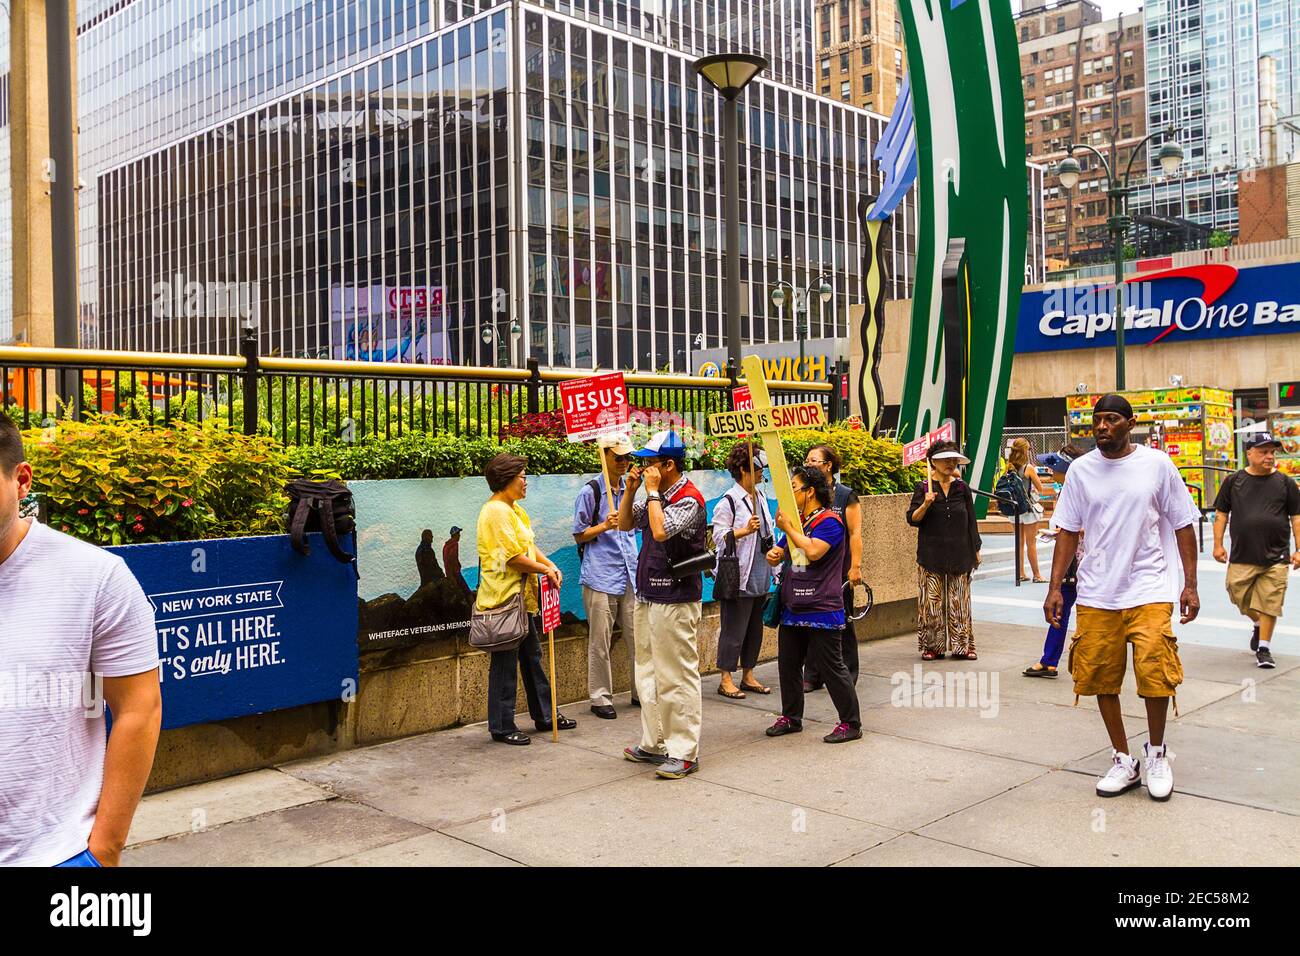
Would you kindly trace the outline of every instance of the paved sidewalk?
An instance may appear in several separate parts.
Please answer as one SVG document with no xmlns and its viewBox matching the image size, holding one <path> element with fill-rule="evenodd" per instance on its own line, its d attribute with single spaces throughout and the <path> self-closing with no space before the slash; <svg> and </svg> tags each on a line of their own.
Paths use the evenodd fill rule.
<svg viewBox="0 0 1300 956">
<path fill-rule="evenodd" d="M 1142 788 L 1108 801 L 1094 795 L 1094 779 L 1108 763 L 1109 747 L 1092 699 L 1074 703 L 1068 676 L 1052 681 L 1019 676 L 1041 647 L 1043 628 L 978 622 L 979 661 L 926 663 L 924 674 L 972 675 L 963 699 L 914 682 L 920 666 L 913 636 L 862 645 L 861 697 L 865 739 L 832 747 L 819 739 L 836 721 L 825 691 L 810 695 L 804 734 L 772 740 L 762 734 L 779 705 L 774 662 L 759 669 L 774 695 L 733 702 L 716 695 L 717 677 L 705 681 L 701 771 L 683 781 L 666 781 L 621 757 L 622 747 L 637 742 L 640 716 L 620 697 L 617 721 L 596 720 L 582 703 L 565 708 L 580 724 L 554 744 L 541 734 L 525 749 L 495 744 L 483 724 L 415 737 L 150 796 L 141 805 L 124 858 L 126 865 L 1007 865 L 1295 865 L 1300 851 L 1300 658 L 1279 656 L 1276 671 L 1258 670 L 1248 650 L 1183 644 L 1186 679 L 1168 734 L 1177 787 L 1169 803 L 1155 803 Z M 1136 748 L 1145 740 L 1143 710 L 1130 678 L 1123 709 Z"/>
</svg>

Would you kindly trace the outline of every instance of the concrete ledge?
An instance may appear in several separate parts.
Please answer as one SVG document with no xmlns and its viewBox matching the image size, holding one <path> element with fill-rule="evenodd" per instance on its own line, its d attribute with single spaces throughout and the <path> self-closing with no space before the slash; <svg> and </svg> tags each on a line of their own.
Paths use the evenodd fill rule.
<svg viewBox="0 0 1300 956">
<path fill-rule="evenodd" d="M 355 700 L 319 703 L 270 713 L 164 731 L 147 790 L 158 791 L 369 744 L 486 720 L 488 655 L 469 647 L 465 638 L 441 637 L 412 646 L 369 652 L 360 657 L 360 681 Z M 855 628 L 859 641 L 875 640 L 915 629 L 915 533 L 905 522 L 906 495 L 863 498 L 863 575 L 872 588 L 876 607 Z M 561 704 L 583 705 L 587 700 L 587 633 L 585 623 L 562 627 L 555 636 L 556 697 Z M 698 635 L 701 673 L 715 673 L 720 616 L 716 603 L 705 606 Z M 626 653 L 619 639 L 613 651 L 614 690 L 619 693 L 630 690 Z M 777 651 L 777 630 L 766 628 L 759 660 L 774 661 Z M 543 663 L 549 670 L 548 647 L 543 640 Z M 526 713 L 526 698 L 520 689 L 519 710 Z"/>
</svg>

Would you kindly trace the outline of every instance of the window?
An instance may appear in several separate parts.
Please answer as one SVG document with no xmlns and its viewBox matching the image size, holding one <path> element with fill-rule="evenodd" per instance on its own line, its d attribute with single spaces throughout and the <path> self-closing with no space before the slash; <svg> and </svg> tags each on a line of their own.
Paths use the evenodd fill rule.
<svg viewBox="0 0 1300 956">
<path fill-rule="evenodd" d="M 842 24 L 840 32 L 840 38 L 841 42 L 848 42 L 850 39 L 851 31 L 850 27 Z"/>
<path fill-rule="evenodd" d="M 896 18 L 894 22 L 894 27 L 895 41 L 901 43 L 903 40 L 901 22 Z"/>
<path fill-rule="evenodd" d="M 866 66 L 870 66 L 872 61 L 871 48 L 869 45 L 861 47 L 861 65 Z"/>
<path fill-rule="evenodd" d="M 863 93 L 873 93 L 873 77 L 870 73 L 863 76 Z"/>
<path fill-rule="evenodd" d="M 821 76 L 824 78 L 828 77 L 830 73 L 830 58 L 825 58 L 821 60 Z"/>
<path fill-rule="evenodd" d="M 901 70 L 902 64 L 902 54 L 901 50 L 894 50 L 895 55 L 894 55 L 896 70 Z"/>
<path fill-rule="evenodd" d="M 851 82 L 846 80 L 841 83 L 840 95 L 842 100 L 847 101 L 851 98 Z"/>
<path fill-rule="evenodd" d="M 1020 37 L 1022 42 L 1029 40 L 1029 30 L 1028 26 L 1022 26 L 1021 31 L 1021 35 Z"/>
<path fill-rule="evenodd" d="M 847 52 L 841 54 L 839 68 L 841 73 L 849 72 L 850 66 L 850 54 Z"/>
<path fill-rule="evenodd" d="M 1057 32 L 1061 32 L 1065 30 L 1065 16 L 1058 16 L 1056 22 L 1056 28 Z"/>
</svg>

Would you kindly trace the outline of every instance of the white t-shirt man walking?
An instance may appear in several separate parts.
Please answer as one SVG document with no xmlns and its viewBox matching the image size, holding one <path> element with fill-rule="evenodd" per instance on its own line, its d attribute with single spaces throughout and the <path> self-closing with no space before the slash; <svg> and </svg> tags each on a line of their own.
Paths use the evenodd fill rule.
<svg viewBox="0 0 1300 956">
<path fill-rule="evenodd" d="M 0 865 L 117 865 L 152 765 L 162 720 L 154 610 L 122 559 L 33 521 L 19 518 L 18 505 L 31 487 L 32 469 L 24 459 L 21 437 L 12 422 L 0 412 L 0 708 Z M 105 703 L 112 714 L 111 736 L 106 730 Z"/>
<path fill-rule="evenodd" d="M 1129 443 L 1129 434 L 1136 422 L 1129 401 L 1114 393 L 1099 400 L 1092 413 L 1097 449 L 1073 461 L 1052 519 L 1059 528 L 1048 595 L 1044 607 L 1047 622 L 1056 626 L 1062 614 L 1062 580 L 1078 548 L 1079 532 L 1086 527 L 1089 542 L 1077 568 L 1077 630 L 1068 657 L 1076 695 L 1095 695 L 1112 744 L 1112 767 L 1096 786 L 1099 797 L 1116 796 L 1141 784 L 1141 762 L 1129 754 L 1119 700 L 1131 643 L 1137 689 L 1146 706 L 1150 741 L 1146 746 L 1148 795 L 1157 800 L 1168 799 L 1174 783 L 1164 736 L 1168 702 L 1184 678 L 1171 622 L 1174 604 L 1179 604 L 1182 624 L 1193 620 L 1200 608 L 1197 586 L 1197 547 L 1193 526 L 1200 516 L 1172 460 L 1165 453 Z"/>
</svg>

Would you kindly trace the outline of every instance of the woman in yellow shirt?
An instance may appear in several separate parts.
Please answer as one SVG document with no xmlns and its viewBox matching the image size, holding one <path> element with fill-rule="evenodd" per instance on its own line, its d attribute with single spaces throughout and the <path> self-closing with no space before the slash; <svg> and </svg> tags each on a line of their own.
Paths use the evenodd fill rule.
<svg viewBox="0 0 1300 956">
<path fill-rule="evenodd" d="M 550 731 L 550 685 L 541 661 L 539 609 L 537 575 L 544 573 L 558 590 L 563 578 L 558 568 L 537 548 L 528 515 L 519 503 L 527 494 L 526 458 L 501 452 L 488 463 L 484 474 L 492 494 L 480 511 L 475 532 L 480 572 L 476 605 L 481 611 L 499 607 L 522 591 L 529 624 L 528 634 L 516 649 L 491 654 L 488 693 L 488 726 L 493 740 L 514 745 L 529 745 L 530 737 L 518 730 L 515 721 L 517 693 L 517 666 L 522 671 L 529 712 L 538 731 Z M 560 713 L 556 720 L 560 730 L 575 728 L 575 720 Z"/>
</svg>

